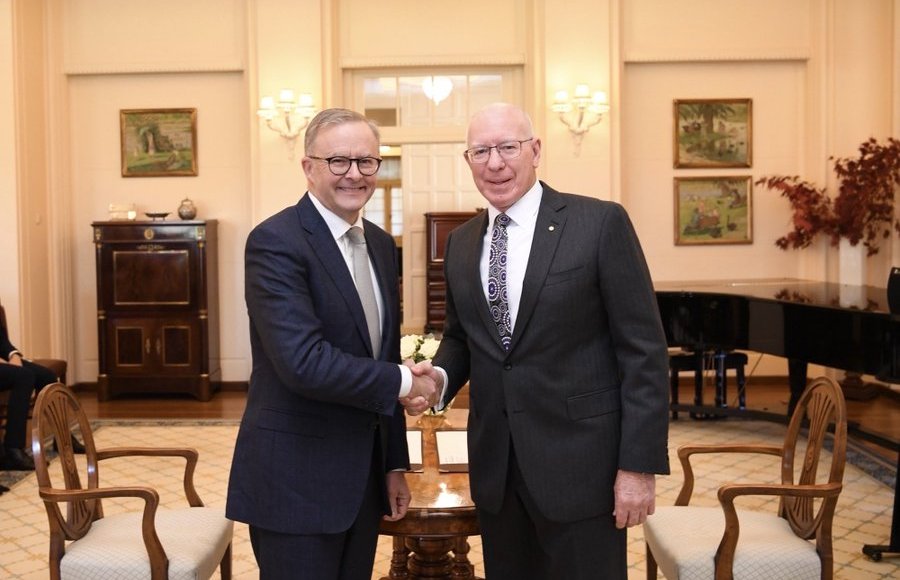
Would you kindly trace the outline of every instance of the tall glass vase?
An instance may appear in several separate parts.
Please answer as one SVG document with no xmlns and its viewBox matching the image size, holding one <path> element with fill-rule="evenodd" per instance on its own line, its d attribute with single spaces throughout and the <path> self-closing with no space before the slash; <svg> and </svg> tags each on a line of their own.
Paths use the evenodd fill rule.
<svg viewBox="0 0 900 580">
<path fill-rule="evenodd" d="M 840 303 L 841 307 L 848 308 L 853 307 L 862 308 L 866 306 L 866 295 L 864 287 L 866 283 L 866 272 L 867 248 L 862 244 L 852 245 L 843 237 L 839 243 L 839 265 Z"/>
</svg>

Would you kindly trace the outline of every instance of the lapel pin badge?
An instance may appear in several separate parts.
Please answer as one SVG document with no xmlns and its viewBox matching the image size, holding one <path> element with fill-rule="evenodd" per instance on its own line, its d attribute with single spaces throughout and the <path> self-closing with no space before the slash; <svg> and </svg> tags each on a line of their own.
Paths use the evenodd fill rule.
<svg viewBox="0 0 900 580">
<path fill-rule="evenodd" d="M 552 232 L 553 231 L 555 231 L 555 227 L 554 225 L 550 225 L 549 227 L 548 225 L 548 230 Z"/>
</svg>

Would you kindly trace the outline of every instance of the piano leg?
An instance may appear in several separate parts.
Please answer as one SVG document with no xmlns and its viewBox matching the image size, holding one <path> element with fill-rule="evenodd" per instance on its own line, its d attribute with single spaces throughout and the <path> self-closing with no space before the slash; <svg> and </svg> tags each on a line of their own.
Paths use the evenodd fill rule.
<svg viewBox="0 0 900 580">
<path fill-rule="evenodd" d="M 727 407 L 727 379 L 726 352 L 719 350 L 714 353 L 715 365 L 715 390 L 714 403 L 716 407 L 721 408 Z"/>
<path fill-rule="evenodd" d="M 788 363 L 790 394 L 787 415 L 790 417 L 793 413 L 795 407 L 807 385 L 807 369 L 808 365 L 806 361 L 788 358 Z"/>
</svg>

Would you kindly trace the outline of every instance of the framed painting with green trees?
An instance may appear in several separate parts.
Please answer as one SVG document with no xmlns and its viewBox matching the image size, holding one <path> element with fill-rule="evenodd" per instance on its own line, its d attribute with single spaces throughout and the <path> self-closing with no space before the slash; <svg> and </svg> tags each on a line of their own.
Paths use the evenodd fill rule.
<svg viewBox="0 0 900 580">
<path fill-rule="evenodd" d="M 195 108 L 182 109 L 140 109 L 120 110 L 121 150 L 122 177 L 191 176 L 198 176 L 197 161 L 197 131 L 196 124 L 197 112 Z"/>
<path fill-rule="evenodd" d="M 693 100 L 674 100 L 674 168 L 711 168 L 752 167 L 752 99 L 695 99 Z"/>
</svg>

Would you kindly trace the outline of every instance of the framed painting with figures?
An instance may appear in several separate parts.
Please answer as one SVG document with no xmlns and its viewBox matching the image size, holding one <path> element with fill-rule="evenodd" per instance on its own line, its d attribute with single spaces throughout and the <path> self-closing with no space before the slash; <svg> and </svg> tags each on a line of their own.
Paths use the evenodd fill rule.
<svg viewBox="0 0 900 580">
<path fill-rule="evenodd" d="M 674 217 L 675 245 L 730 244 L 752 244 L 752 189 L 751 176 L 719 176 L 674 178 Z"/>
<path fill-rule="evenodd" d="M 693 100 L 675 100 L 673 106 L 674 168 L 709 168 L 752 167 L 752 99 L 695 99 Z"/>
<path fill-rule="evenodd" d="M 121 168 L 123 177 L 192 176 L 198 175 L 197 160 L 197 111 L 194 107 L 182 109 L 138 109 L 120 110 L 121 152 Z"/>
</svg>

